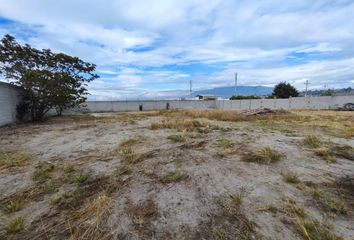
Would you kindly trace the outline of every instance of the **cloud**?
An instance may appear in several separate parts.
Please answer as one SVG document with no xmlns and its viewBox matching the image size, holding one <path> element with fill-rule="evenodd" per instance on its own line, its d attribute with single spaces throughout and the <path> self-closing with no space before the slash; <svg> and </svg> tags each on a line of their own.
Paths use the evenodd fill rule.
<svg viewBox="0 0 354 240">
<path fill-rule="evenodd" d="M 10 33 L 16 36 L 19 41 L 28 43 L 39 48 L 48 48 L 78 56 L 84 60 L 96 63 L 101 79 L 90 84 L 89 89 L 93 98 L 101 99 L 124 98 L 140 95 L 153 96 L 183 92 L 188 86 L 189 80 L 193 79 L 196 88 L 207 88 L 231 84 L 235 71 L 239 73 L 240 84 L 249 85 L 273 85 L 280 81 L 289 81 L 302 90 L 304 79 L 309 79 L 312 88 L 323 86 L 338 87 L 353 86 L 354 73 L 352 69 L 354 54 L 354 19 L 351 15 L 354 11 L 354 2 L 345 0 L 337 1 L 324 0 L 320 1 L 300 0 L 296 1 L 272 0 L 267 1 L 245 0 L 211 0 L 206 3 L 204 0 L 150 0 L 108 0 L 103 2 L 95 0 L 57 1 L 31 0 L 0 0 L 0 34 Z"/>
</svg>

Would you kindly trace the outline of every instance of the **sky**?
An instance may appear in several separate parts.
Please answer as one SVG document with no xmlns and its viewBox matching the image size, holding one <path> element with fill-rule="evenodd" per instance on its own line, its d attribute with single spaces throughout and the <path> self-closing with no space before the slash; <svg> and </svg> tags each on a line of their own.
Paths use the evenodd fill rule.
<svg viewBox="0 0 354 240">
<path fill-rule="evenodd" d="M 12 34 L 20 43 L 27 43 L 37 48 L 49 48 L 56 52 L 63 52 L 96 64 L 100 78 L 89 84 L 90 100 L 107 100 L 133 98 L 155 98 L 167 96 L 176 96 L 188 92 L 190 79 L 193 83 L 193 89 L 203 89 L 233 85 L 235 72 L 238 72 L 238 85 L 255 86 L 259 85 L 272 86 L 282 81 L 289 82 L 300 90 L 305 89 L 305 81 L 309 80 L 309 89 L 354 87 L 354 1 L 340 0 L 270 0 L 264 1 L 252 0 L 80 0 L 0 0 L 0 37 L 6 34 Z"/>
</svg>

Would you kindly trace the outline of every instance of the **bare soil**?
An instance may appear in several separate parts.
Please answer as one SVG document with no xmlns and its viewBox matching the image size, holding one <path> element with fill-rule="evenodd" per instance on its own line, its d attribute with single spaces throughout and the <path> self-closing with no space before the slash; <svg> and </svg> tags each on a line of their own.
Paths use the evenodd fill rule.
<svg viewBox="0 0 354 240">
<path fill-rule="evenodd" d="M 41 123 L 19 124 L 0 128 L 0 151 L 7 154 L 0 155 L 0 161 L 5 161 L 5 156 L 15 159 L 20 152 L 29 155 L 18 166 L 0 165 L 0 235 L 0 239 L 290 239 L 354 239 L 354 114 L 350 112 L 304 111 L 272 113 L 261 116 L 250 116 L 220 111 L 216 113 L 210 110 L 202 112 L 191 111 L 111 113 L 55 117 Z M 264 154 L 260 150 L 266 148 L 279 154 L 277 161 L 245 161 L 250 154 Z M 324 226 L 327 238 L 312 237 L 306 225 L 305 220 L 311 221 L 319 229 Z M 24 226 L 13 233 L 8 231 L 9 223 L 17 217 L 24 218 Z M 316 136 L 320 142 L 320 147 L 315 149 L 304 144 L 305 136 Z M 295 175 L 296 181 L 288 182 L 286 176 Z M 346 152 L 335 153 L 333 149 L 342 150 Z M 19 207 L 8 210 L 18 202 Z M 328 155 L 318 154 L 320 150 Z"/>
</svg>

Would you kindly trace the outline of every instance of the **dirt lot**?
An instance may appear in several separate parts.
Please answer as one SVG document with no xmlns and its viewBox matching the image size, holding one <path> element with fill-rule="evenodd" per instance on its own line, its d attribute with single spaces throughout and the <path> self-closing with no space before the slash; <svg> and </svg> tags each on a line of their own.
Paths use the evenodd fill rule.
<svg viewBox="0 0 354 240">
<path fill-rule="evenodd" d="M 354 114 L 349 112 L 314 111 L 278 112 L 259 115 L 244 113 L 211 110 L 102 114 L 56 117 L 37 124 L 24 124 L 0 128 L 0 239 L 324 239 L 354 239 Z"/>
</svg>

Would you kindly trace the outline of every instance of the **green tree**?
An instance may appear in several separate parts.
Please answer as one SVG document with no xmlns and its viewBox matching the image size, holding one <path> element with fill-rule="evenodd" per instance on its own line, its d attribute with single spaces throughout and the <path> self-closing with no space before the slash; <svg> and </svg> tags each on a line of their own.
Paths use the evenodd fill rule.
<svg viewBox="0 0 354 240">
<path fill-rule="evenodd" d="M 280 98 L 284 98 L 295 97 L 299 96 L 299 93 L 296 88 L 291 85 L 290 84 L 285 82 L 280 82 L 282 83 L 277 84 L 274 88 L 272 95 L 272 97 Z"/>
<path fill-rule="evenodd" d="M 40 50 L 33 48 L 28 44 L 22 45 L 16 42 L 15 38 L 9 35 L 5 35 L 0 43 L 0 73 L 10 80 L 12 84 L 20 86 L 23 90 L 22 102 L 18 105 L 18 115 L 27 111 L 31 120 L 42 120 L 46 113 L 52 109 L 56 109 L 59 115 L 64 109 L 76 106 L 84 102 L 88 93 L 87 88 L 87 83 L 99 77 L 98 75 L 94 73 L 96 66 L 93 64 L 85 62 L 77 57 L 73 57 L 62 53 L 54 53 L 47 49 Z"/>
<path fill-rule="evenodd" d="M 234 96 L 230 97 L 230 100 L 236 100 L 251 99 L 261 99 L 261 97 L 252 95 L 248 96 L 236 95 L 238 96 L 232 95 Z"/>
</svg>

